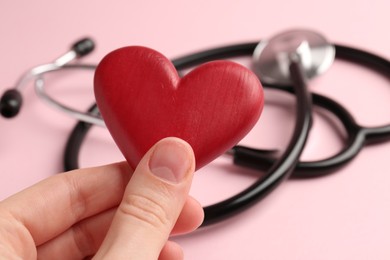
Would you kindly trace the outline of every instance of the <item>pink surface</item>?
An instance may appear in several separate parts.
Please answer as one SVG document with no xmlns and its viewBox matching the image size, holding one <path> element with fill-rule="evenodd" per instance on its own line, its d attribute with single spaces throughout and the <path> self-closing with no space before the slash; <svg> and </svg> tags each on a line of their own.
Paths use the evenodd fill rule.
<svg viewBox="0 0 390 260">
<path fill-rule="evenodd" d="M 311 28 L 320 31 L 332 41 L 362 48 L 390 58 L 390 37 L 388 33 L 390 2 L 386 0 L 359 1 L 226 1 L 138 1 L 67 1 L 60 3 L 53 1 L 18 1 L 2 0 L 0 4 L 0 91 L 13 85 L 20 74 L 28 68 L 51 60 L 66 50 L 72 41 L 86 35 L 93 37 L 97 43 L 97 49 L 86 61 L 96 63 L 110 50 L 127 45 L 142 45 L 153 48 L 172 58 L 204 48 L 265 38 L 288 28 L 297 27 Z M 330 176 L 312 180 L 288 181 L 262 202 L 234 218 L 188 236 L 175 238 L 184 248 L 187 259 L 390 259 L 390 253 L 390 179 L 388 162 L 390 143 L 368 146 L 349 165 Z M 0 198 L 4 198 L 44 178 L 61 171 L 63 146 L 75 121 L 49 108 L 38 100 L 30 86 L 25 92 L 25 106 L 19 117 L 13 120 L 0 119 Z M 389 123 L 390 93 L 388 80 L 369 71 L 338 61 L 326 75 L 313 81 L 311 89 L 337 99 L 353 112 L 358 122 L 368 126 Z M 292 98 L 278 92 L 266 91 L 266 108 L 259 124 L 243 142 L 262 147 L 285 147 L 293 124 Z M 191 193 L 205 205 L 218 201 L 246 187 L 256 179 L 254 172 L 241 173 L 229 163 L 228 158 L 223 158 L 198 172 Z M 92 73 L 54 75 L 47 80 L 51 85 L 50 92 L 60 96 L 62 100 L 74 102 L 80 108 L 87 108 L 92 101 Z M 321 113 L 316 113 L 313 131 L 302 158 L 323 158 L 338 151 L 342 144 L 342 139 Z M 94 128 L 81 152 L 81 166 L 97 165 L 123 159 L 106 130 Z"/>
</svg>

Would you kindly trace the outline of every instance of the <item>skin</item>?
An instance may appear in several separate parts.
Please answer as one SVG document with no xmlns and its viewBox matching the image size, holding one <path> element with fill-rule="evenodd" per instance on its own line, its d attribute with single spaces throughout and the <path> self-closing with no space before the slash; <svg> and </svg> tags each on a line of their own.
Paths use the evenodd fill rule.
<svg viewBox="0 0 390 260">
<path fill-rule="evenodd" d="M 92 168 L 82 169 L 55 175 L 0 202 L 0 259 L 144 259 L 183 259 L 183 252 L 179 245 L 167 239 L 171 235 L 187 233 L 196 229 L 203 222 L 203 211 L 201 205 L 194 199 L 188 195 L 195 167 L 193 151 L 188 144 L 178 138 L 166 138 L 156 144 L 144 157 L 134 171 L 124 162 Z M 174 167 L 174 177 L 171 171 L 156 171 L 163 168 L 150 167 L 157 159 L 155 154 L 159 154 L 158 166 Z"/>
</svg>

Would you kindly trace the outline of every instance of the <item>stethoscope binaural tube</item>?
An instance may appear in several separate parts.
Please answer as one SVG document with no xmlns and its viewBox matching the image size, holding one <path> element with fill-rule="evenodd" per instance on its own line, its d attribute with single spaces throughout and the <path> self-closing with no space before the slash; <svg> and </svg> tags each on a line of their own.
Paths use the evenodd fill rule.
<svg viewBox="0 0 390 260">
<path fill-rule="evenodd" d="M 303 74 L 298 63 L 292 62 L 290 68 L 295 81 L 294 90 L 297 101 L 297 112 L 296 122 L 292 137 L 286 149 L 281 156 L 273 165 L 262 178 L 240 193 L 226 200 L 204 208 L 205 214 L 205 218 L 202 226 L 209 225 L 223 220 L 246 209 L 266 196 L 288 177 L 293 171 L 306 142 L 309 133 L 312 117 L 311 110 L 311 96 L 307 89 Z M 182 70 L 211 60 L 237 57 L 242 56 L 251 55 L 256 44 L 249 44 L 237 45 L 205 51 L 174 60 L 173 63 L 178 70 Z M 66 145 L 64 161 L 65 170 L 70 170 L 78 168 L 78 156 L 82 142 L 91 126 L 92 125 L 84 122 L 79 122 L 72 132 Z M 89 111 L 97 112 L 95 105 L 93 105 Z"/>
<path fill-rule="evenodd" d="M 89 38 L 83 38 L 83 39 L 76 41 L 67 52 L 56 59 L 53 62 L 37 66 L 27 71 L 19 78 L 14 87 L 5 91 L 0 99 L 0 115 L 6 118 L 12 118 L 18 115 L 23 103 L 22 91 L 30 80 L 35 80 L 35 85 L 38 95 L 45 100 L 51 105 L 58 108 L 63 111 L 74 115 L 77 114 L 76 118 L 83 120 L 86 116 L 88 119 L 88 115 L 82 115 L 85 114 L 61 105 L 58 101 L 53 100 L 43 91 L 44 83 L 42 76 L 47 73 L 59 70 L 66 68 L 67 64 L 75 59 L 77 59 L 86 56 L 94 50 L 95 46 L 94 42 Z M 69 67 L 87 68 L 91 70 L 91 66 L 87 65 L 80 65 L 74 64 Z M 96 68 L 92 65 L 92 69 Z"/>
</svg>

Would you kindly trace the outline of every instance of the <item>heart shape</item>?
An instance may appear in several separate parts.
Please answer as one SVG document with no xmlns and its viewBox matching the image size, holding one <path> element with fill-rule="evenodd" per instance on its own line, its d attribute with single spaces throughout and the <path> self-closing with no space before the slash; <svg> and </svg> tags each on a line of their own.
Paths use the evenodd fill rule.
<svg viewBox="0 0 390 260">
<path fill-rule="evenodd" d="M 173 136 L 183 139 L 189 143 L 193 148 L 196 160 L 196 168 L 198 169 L 210 162 L 239 142 L 250 130 L 255 124 L 260 116 L 264 102 L 263 91 L 259 80 L 250 70 L 239 64 L 228 61 L 217 61 L 206 63 L 194 69 L 181 79 L 172 63 L 161 54 L 149 48 L 134 46 L 121 48 L 110 53 L 100 62 L 95 72 L 94 85 L 96 101 L 102 116 L 114 140 L 130 165 L 135 168 L 142 157 L 156 142 L 166 137 Z"/>
</svg>

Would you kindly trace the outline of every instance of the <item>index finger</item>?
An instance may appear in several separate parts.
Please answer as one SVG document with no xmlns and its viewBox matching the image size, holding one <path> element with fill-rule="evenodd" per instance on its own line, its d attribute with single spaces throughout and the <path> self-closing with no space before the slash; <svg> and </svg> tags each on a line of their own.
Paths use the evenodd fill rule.
<svg viewBox="0 0 390 260">
<path fill-rule="evenodd" d="M 23 224 L 31 234 L 37 246 L 60 234 L 82 219 L 89 217 L 118 205 L 122 198 L 126 186 L 133 172 L 125 162 L 92 168 L 77 170 L 53 176 L 27 189 L 8 198 L 0 203 L 0 216 L 15 219 Z"/>
</svg>

